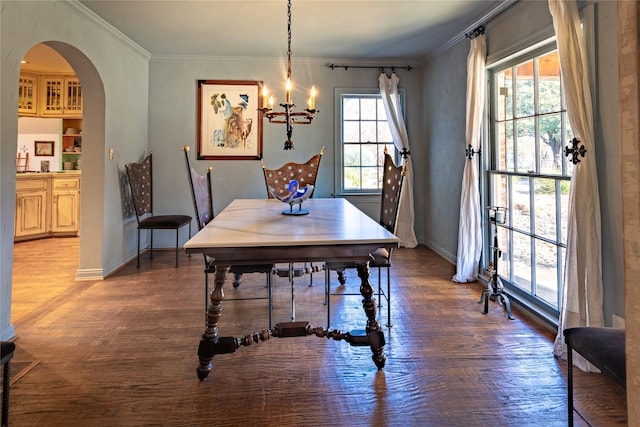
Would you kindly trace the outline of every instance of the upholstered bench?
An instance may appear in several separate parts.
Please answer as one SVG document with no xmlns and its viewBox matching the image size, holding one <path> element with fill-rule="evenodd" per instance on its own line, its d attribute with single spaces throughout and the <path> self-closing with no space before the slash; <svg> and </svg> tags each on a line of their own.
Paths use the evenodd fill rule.
<svg viewBox="0 0 640 427">
<path fill-rule="evenodd" d="M 573 425 L 573 371 L 572 350 L 578 353 L 595 366 L 605 375 L 611 378 L 626 389 L 625 335 L 624 329 L 620 329 L 604 327 L 575 327 L 563 330 L 567 350 L 568 376 L 568 417 L 569 425 Z"/>
</svg>

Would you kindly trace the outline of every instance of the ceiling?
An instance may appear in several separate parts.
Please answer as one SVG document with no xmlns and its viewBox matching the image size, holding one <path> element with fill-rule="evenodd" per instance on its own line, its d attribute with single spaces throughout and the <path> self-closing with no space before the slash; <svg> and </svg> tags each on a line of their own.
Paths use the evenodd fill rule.
<svg viewBox="0 0 640 427">
<path fill-rule="evenodd" d="M 511 5 L 516 0 L 292 0 L 292 50 L 294 58 L 338 59 L 343 58 L 361 61 L 419 61 Z M 178 55 L 183 56 L 276 58 L 286 57 L 287 43 L 287 4 L 285 0 L 204 0 L 194 1 L 126 0 L 79 0 L 82 4 L 153 55 L 160 56 Z M 42 52 L 29 52 L 26 58 L 35 72 L 37 67 L 57 66 L 43 64 Z"/>
</svg>

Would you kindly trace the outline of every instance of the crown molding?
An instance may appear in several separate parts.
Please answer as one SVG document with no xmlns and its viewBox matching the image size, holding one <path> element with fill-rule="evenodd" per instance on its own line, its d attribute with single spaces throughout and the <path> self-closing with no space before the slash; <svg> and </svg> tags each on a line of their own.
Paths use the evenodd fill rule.
<svg viewBox="0 0 640 427">
<path fill-rule="evenodd" d="M 57 0 L 57 3 L 66 7 L 83 19 L 89 22 L 92 27 L 96 27 L 105 32 L 121 43 L 137 53 L 141 56 L 148 60 L 151 58 L 151 53 L 146 50 L 141 46 L 132 40 L 113 26 L 77 0 Z"/>
</svg>

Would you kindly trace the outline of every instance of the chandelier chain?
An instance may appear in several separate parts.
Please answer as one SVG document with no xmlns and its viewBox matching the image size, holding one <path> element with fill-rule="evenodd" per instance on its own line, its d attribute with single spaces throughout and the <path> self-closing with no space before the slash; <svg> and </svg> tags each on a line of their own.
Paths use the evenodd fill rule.
<svg viewBox="0 0 640 427">
<path fill-rule="evenodd" d="M 288 38 L 288 48 L 287 53 L 288 61 L 287 78 L 290 79 L 291 75 L 291 58 L 292 54 L 291 45 L 292 36 L 291 23 L 291 0 L 288 0 L 287 26 Z"/>
</svg>

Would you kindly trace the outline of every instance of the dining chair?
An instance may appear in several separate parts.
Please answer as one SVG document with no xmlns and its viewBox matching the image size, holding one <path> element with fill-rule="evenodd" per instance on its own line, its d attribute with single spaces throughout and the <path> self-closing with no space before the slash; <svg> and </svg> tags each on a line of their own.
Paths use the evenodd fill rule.
<svg viewBox="0 0 640 427">
<path fill-rule="evenodd" d="M 211 179 L 212 167 L 209 166 L 205 175 L 199 175 L 191 165 L 189 158 L 190 146 L 184 146 L 185 159 L 197 225 L 199 230 L 205 227 L 214 217 L 212 184 Z M 272 325 L 272 309 L 273 305 L 272 288 L 272 276 L 274 269 L 274 264 L 257 264 L 255 265 L 232 265 L 229 271 L 235 277 L 247 273 L 264 273 L 266 276 L 266 286 L 268 294 L 267 298 L 269 301 L 269 329 Z M 205 294 L 205 314 L 208 308 L 209 294 L 208 275 L 215 272 L 215 267 L 212 262 L 214 259 L 204 254 Z M 227 298 L 226 301 L 254 299 L 265 299 L 263 298 Z M 236 279 L 234 279 L 234 288 L 239 287 L 239 280 L 236 285 Z"/>
<path fill-rule="evenodd" d="M 141 230 L 150 230 L 150 258 L 153 258 L 153 231 L 158 229 L 169 230 L 175 230 L 176 234 L 175 259 L 175 267 L 178 268 L 179 234 L 180 227 L 188 226 L 189 230 L 189 239 L 191 236 L 191 216 L 178 214 L 154 215 L 153 210 L 153 172 L 152 151 L 139 163 L 130 163 L 125 165 L 138 226 L 137 227 L 137 267 L 140 267 L 140 234 Z"/>
<path fill-rule="evenodd" d="M 399 202 L 403 179 L 406 174 L 406 165 L 396 166 L 391 156 L 385 148 L 384 155 L 380 214 L 379 223 L 391 233 L 395 233 Z M 387 326 L 392 327 L 391 318 L 390 272 L 392 249 L 380 248 L 370 254 L 371 259 L 369 266 L 378 270 L 378 307 L 382 308 L 382 296 L 387 302 Z M 325 301 L 327 308 L 327 329 L 330 325 L 330 295 L 360 295 L 360 293 L 330 293 L 330 272 L 336 270 L 341 287 L 346 284 L 345 270 L 357 267 L 355 263 L 345 262 L 326 262 L 325 267 Z M 381 272 L 382 268 L 386 268 L 386 291 L 382 291 Z"/>
<path fill-rule="evenodd" d="M 263 159 L 262 164 L 268 199 L 275 199 L 274 194 L 284 196 L 288 191 L 288 185 L 293 180 L 297 181 L 301 188 L 310 185 L 315 185 L 321 160 L 324 153 L 324 145 L 320 152 L 314 155 L 304 163 L 288 162 L 277 168 L 273 169 L 267 168 Z M 311 262 L 309 266 L 305 263 L 303 267 L 295 267 L 294 263 L 290 263 L 286 266 L 275 270 L 278 277 L 287 277 L 291 286 L 292 297 L 291 298 L 291 319 L 295 320 L 295 305 L 294 278 L 302 276 L 306 274 L 310 274 L 310 281 L 309 286 L 313 286 L 313 272 L 317 272 L 322 270 L 321 266 L 314 266 Z M 312 192 L 310 197 L 314 197 Z"/>
</svg>

